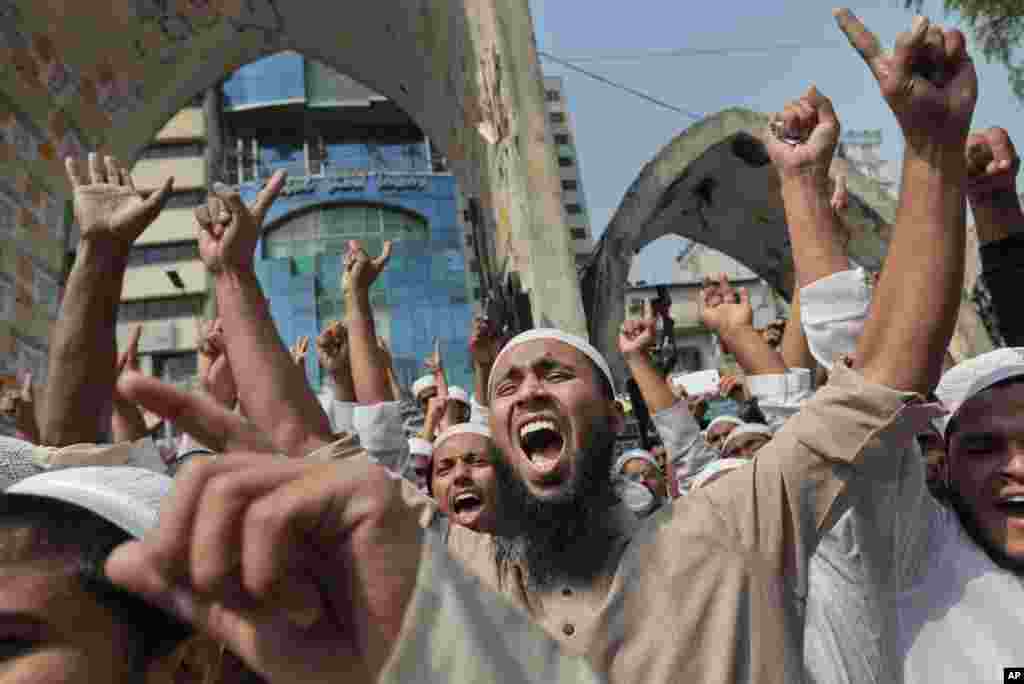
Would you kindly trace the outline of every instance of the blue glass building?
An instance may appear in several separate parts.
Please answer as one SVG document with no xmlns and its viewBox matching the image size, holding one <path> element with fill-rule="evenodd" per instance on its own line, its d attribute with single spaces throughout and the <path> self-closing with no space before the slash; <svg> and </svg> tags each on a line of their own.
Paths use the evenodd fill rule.
<svg viewBox="0 0 1024 684">
<path fill-rule="evenodd" d="M 314 339 L 332 321 L 344 318 L 340 284 L 343 257 L 349 240 L 360 240 L 372 257 L 379 254 L 386 239 L 395 242 L 391 263 L 371 292 L 378 332 L 390 345 L 400 379 L 407 385 L 423 372 L 422 362 L 432 350 L 434 337 L 440 340 L 450 382 L 472 390 L 472 377 L 467 345 L 479 275 L 468 273 L 455 179 L 431 153 L 428 140 L 413 121 L 394 104 L 357 83 L 295 53 L 281 53 L 243 67 L 223 84 L 225 170 L 250 204 L 267 178 L 280 168 L 289 171 L 287 186 L 268 216 L 257 253 L 257 272 L 282 338 L 289 344 L 302 335 Z M 317 389 L 322 381 L 314 352 L 307 356 L 307 376 Z"/>
</svg>

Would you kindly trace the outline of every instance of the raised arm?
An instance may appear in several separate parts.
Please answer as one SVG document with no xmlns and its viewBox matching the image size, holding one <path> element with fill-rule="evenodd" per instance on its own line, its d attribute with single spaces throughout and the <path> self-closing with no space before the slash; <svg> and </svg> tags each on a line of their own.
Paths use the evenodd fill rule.
<svg viewBox="0 0 1024 684">
<path fill-rule="evenodd" d="M 778 173 L 796 270 L 795 290 L 834 273 L 849 269 L 849 264 L 840 235 L 840 223 L 830 200 L 829 172 L 840 131 L 840 123 L 829 100 L 812 86 L 799 100 L 789 103 L 774 121 L 779 135 L 769 132 L 765 137 L 767 150 Z M 806 141 L 799 144 L 793 144 L 785 139 Z"/>
<path fill-rule="evenodd" d="M 69 275 L 60 314 L 51 337 L 48 375 L 40 421 L 41 440 L 44 445 L 53 446 L 98 442 L 102 434 L 99 416 L 107 414 L 106 407 L 110 407 L 117 373 L 115 336 L 118 307 L 130 250 L 134 242 L 159 214 L 171 190 L 173 179 L 168 179 L 160 190 L 144 197 L 135 189 L 130 176 L 113 156 L 102 159 L 95 153 L 90 153 L 87 173 L 80 169 L 74 159 L 66 159 L 66 171 L 73 191 L 75 216 L 81 236 L 74 264 Z"/>
<path fill-rule="evenodd" d="M 395 400 L 386 368 L 380 361 L 379 345 L 368 290 L 384 269 L 390 257 L 392 246 L 390 241 L 385 242 L 382 254 L 372 260 L 358 241 L 351 241 L 345 260 L 345 271 L 342 285 L 345 302 L 351 370 L 356 397 L 359 403 L 371 405 Z"/>
<path fill-rule="evenodd" d="M 964 151 L 977 96 L 977 77 L 962 34 L 958 30 L 946 31 L 917 16 L 910 32 L 901 34 L 891 55 L 882 50 L 877 39 L 847 9 L 837 12 L 838 23 L 877 79 L 881 92 L 902 129 L 906 145 L 895 232 L 858 349 L 857 364 L 866 380 L 897 389 L 927 394 L 936 386 L 960 305 L 964 266 L 966 165 Z M 933 82 L 923 74 L 931 70 Z"/>
<path fill-rule="evenodd" d="M 111 431 L 112 439 L 115 443 L 128 441 L 133 442 L 143 438 L 147 435 L 146 424 L 137 404 L 120 394 L 116 383 L 114 389 L 113 408 L 111 419 Z M 133 330 L 126 349 L 118 356 L 117 369 L 119 378 L 126 372 L 140 373 L 140 365 L 138 359 L 138 345 L 142 331 L 142 325 L 136 325 Z"/>
<path fill-rule="evenodd" d="M 781 374 L 787 371 L 781 354 L 770 346 L 753 326 L 753 312 L 746 287 L 735 292 L 723 273 L 716 287 L 706 287 L 702 289 L 698 300 L 700 317 L 705 326 L 716 332 L 747 374 Z"/>
<path fill-rule="evenodd" d="M 1024 346 L 1024 317 L 1020 313 L 1016 290 L 1024 273 L 1024 213 L 1017 193 L 1016 180 L 1020 167 L 1020 160 L 1006 131 L 1001 128 L 992 128 L 970 135 L 967 142 L 968 174 L 967 195 L 974 215 L 982 264 L 982 277 L 992 297 L 992 303 L 997 315 L 1001 335 L 1009 346 Z"/>
<path fill-rule="evenodd" d="M 247 416 L 264 430 L 281 451 L 293 457 L 300 457 L 332 442 L 332 433 L 329 424 L 301 369 L 297 367 L 277 331 L 255 273 L 254 254 L 264 217 L 283 186 L 284 173 L 274 175 L 258 196 L 252 208 L 246 207 L 238 193 L 221 187 L 195 212 L 200 225 L 199 238 L 200 255 L 212 275 L 224 331 L 225 348 L 236 382 L 239 398 Z"/>
<path fill-rule="evenodd" d="M 666 458 L 669 468 L 673 495 L 677 496 L 688 491 L 694 477 L 706 464 L 718 457 L 718 452 L 707 444 L 696 420 L 690 411 L 687 397 L 677 399 L 651 357 L 651 352 L 656 342 L 656 322 L 649 302 L 644 303 L 644 318 L 624 321 L 618 342 L 619 348 L 625 359 L 642 398 L 649 410 L 651 421 L 657 430 L 666 451 Z"/>
</svg>

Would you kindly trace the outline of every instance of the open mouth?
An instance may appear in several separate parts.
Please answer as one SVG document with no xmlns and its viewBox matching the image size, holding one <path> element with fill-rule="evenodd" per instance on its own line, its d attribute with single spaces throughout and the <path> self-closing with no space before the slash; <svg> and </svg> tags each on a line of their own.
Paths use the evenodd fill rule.
<svg viewBox="0 0 1024 684">
<path fill-rule="evenodd" d="M 1005 499 L 997 503 L 997 508 L 1010 517 L 1020 517 L 1024 518 L 1024 496 L 1013 496 Z"/>
<path fill-rule="evenodd" d="M 452 509 L 456 516 L 460 517 L 474 515 L 482 509 L 483 505 L 483 499 L 478 495 L 471 492 L 465 492 L 456 496 L 452 504 Z"/>
<path fill-rule="evenodd" d="M 533 468 L 543 473 L 550 473 L 557 468 L 564 447 L 565 441 L 555 422 L 549 419 L 537 419 L 529 422 L 520 427 L 519 432 L 520 446 Z"/>
</svg>

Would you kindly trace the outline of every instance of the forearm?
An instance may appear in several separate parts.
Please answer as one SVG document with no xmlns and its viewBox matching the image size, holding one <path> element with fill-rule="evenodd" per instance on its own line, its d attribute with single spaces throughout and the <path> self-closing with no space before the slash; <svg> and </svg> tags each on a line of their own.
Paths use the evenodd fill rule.
<svg viewBox="0 0 1024 684">
<path fill-rule="evenodd" d="M 991 297 L 992 305 L 998 320 L 999 332 L 1008 346 L 1024 346 L 1024 316 L 1021 316 L 1017 289 L 1024 280 L 1024 233 L 1019 233 L 995 242 L 983 245 L 980 250 L 983 271 L 982 277 Z"/>
<path fill-rule="evenodd" d="M 849 269 L 849 262 L 840 237 L 840 226 L 839 221 L 830 203 L 827 190 L 828 176 L 820 172 L 804 172 L 782 177 L 781 186 L 796 272 L 796 288 L 802 287 L 830 274 Z"/>
<path fill-rule="evenodd" d="M 82 241 L 74 265 L 69 276 L 61 312 L 53 332 L 49 361 L 49 380 L 45 389 L 40 425 L 42 445 L 59 447 L 77 443 L 94 443 L 99 441 L 101 430 L 98 416 L 104 415 L 111 399 L 116 378 L 116 319 L 127 259 L 113 248 Z"/>
<path fill-rule="evenodd" d="M 271 439 L 278 448 L 290 456 L 302 456 L 332 441 L 331 427 L 301 369 L 295 363 L 277 332 L 255 274 L 250 271 L 225 270 L 217 275 L 215 283 L 219 312 L 224 324 L 227 355 L 235 376 L 239 399 L 248 417 L 267 430 Z"/>
<path fill-rule="evenodd" d="M 898 389 L 928 394 L 940 378 L 945 351 L 953 331 L 960 305 L 964 266 L 965 208 L 963 190 L 966 174 L 963 155 L 964 139 L 921 147 L 907 145 L 900 201 L 895 232 L 858 349 L 857 362 L 868 381 Z"/>
<path fill-rule="evenodd" d="M 669 387 L 665 378 L 655 366 L 646 351 L 643 351 L 624 355 L 630 371 L 651 414 L 669 408 L 676 403 L 676 399 Z"/>
<path fill-rule="evenodd" d="M 353 292 L 345 291 L 346 318 L 349 340 L 351 370 L 355 396 L 359 403 L 371 405 L 394 400 L 387 370 L 379 361 L 378 343 L 368 291 L 360 290 Z"/>
<path fill-rule="evenodd" d="M 721 338 L 725 341 L 740 367 L 748 375 L 771 374 L 779 374 L 784 373 L 788 370 L 781 354 L 769 345 L 752 325 L 742 325 L 740 326 L 724 326 L 718 331 Z"/>
<path fill-rule="evenodd" d="M 357 400 L 356 399 L 351 372 L 346 370 L 331 375 L 333 382 L 333 393 L 335 401 L 353 403 Z"/>
<path fill-rule="evenodd" d="M 801 307 L 800 288 L 795 285 L 792 300 L 790 315 L 786 324 L 781 345 L 781 354 L 786 368 L 802 368 L 813 369 L 815 364 L 801 320 Z"/>
<path fill-rule="evenodd" d="M 491 364 L 482 364 L 474 361 L 473 365 L 474 371 L 474 391 L 477 402 L 486 409 L 489 405 L 489 399 L 487 395 L 490 371 L 491 373 Z"/>
<path fill-rule="evenodd" d="M 983 197 L 971 197 L 971 206 L 980 246 L 984 246 L 1012 236 L 1024 233 L 1024 216 L 1018 196 L 1012 190 L 1006 190 Z"/>
</svg>

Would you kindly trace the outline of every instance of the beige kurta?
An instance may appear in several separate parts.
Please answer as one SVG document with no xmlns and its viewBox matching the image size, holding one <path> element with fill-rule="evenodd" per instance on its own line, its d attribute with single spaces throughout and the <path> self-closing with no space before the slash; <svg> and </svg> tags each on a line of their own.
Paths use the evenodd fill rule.
<svg viewBox="0 0 1024 684">
<path fill-rule="evenodd" d="M 521 582 L 504 583 L 497 598 L 497 571 L 489 538 L 461 528 L 446 529 L 445 519 L 421 505 L 419 511 L 429 528 L 413 601 L 382 681 L 589 681 L 602 675 L 614 682 L 691 682 L 712 683 L 800 681 L 802 673 L 802 604 L 806 595 L 808 560 L 821 536 L 846 509 L 845 488 L 850 475 L 890 479 L 897 459 L 862 459 L 868 441 L 895 439 L 906 430 L 916 430 L 915 411 L 905 409 L 917 397 L 867 383 L 853 371 L 837 366 L 830 383 L 760 451 L 756 461 L 650 517 L 634 534 L 623 536 L 623 554 L 595 586 L 535 594 Z"/>
</svg>

